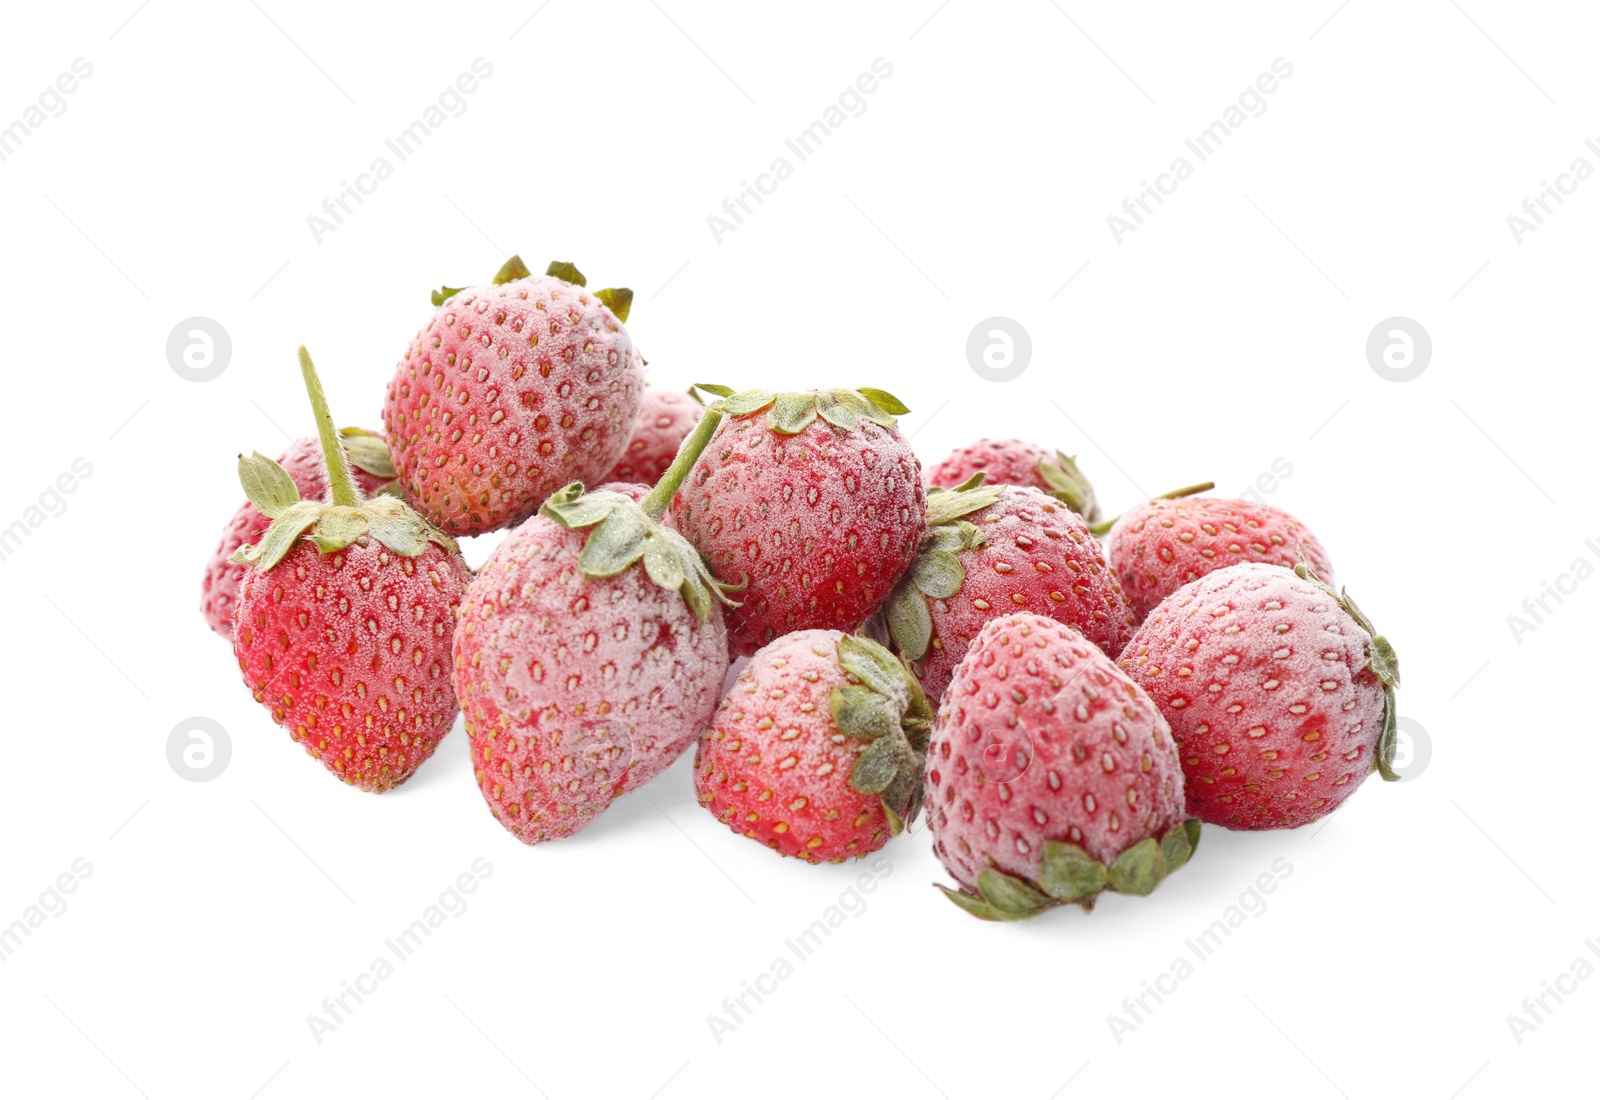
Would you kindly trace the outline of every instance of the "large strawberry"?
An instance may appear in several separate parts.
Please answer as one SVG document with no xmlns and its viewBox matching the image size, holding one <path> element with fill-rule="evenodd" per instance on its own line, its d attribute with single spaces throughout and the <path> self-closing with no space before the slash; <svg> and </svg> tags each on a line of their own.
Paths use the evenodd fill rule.
<svg viewBox="0 0 1600 1100">
<path fill-rule="evenodd" d="M 405 781 L 434 750 L 453 723 L 458 709 L 450 683 L 450 642 L 455 610 L 466 588 L 469 573 L 451 538 L 434 528 L 393 495 L 364 499 L 352 474 L 310 357 L 300 348 L 300 364 L 317 423 L 328 488 L 327 501 L 303 500 L 285 468 L 259 454 L 240 460 L 240 475 L 249 499 L 272 521 L 258 545 L 242 547 L 232 560 L 249 566 L 236 601 L 234 647 L 246 685 L 292 737 L 343 781 L 369 791 L 385 791 Z"/>
<path fill-rule="evenodd" d="M 633 296 L 626 290 L 584 291 L 585 278 L 571 264 L 551 264 L 547 275 L 533 276 L 518 257 L 511 257 L 488 288 L 443 288 L 434 294 L 435 313 L 400 361 L 387 393 L 383 414 L 392 458 L 403 492 L 429 520 L 452 534 L 471 535 L 510 526 L 533 514 L 548 495 L 571 481 L 597 483 L 623 453 L 639 409 L 644 367 L 623 325 Z"/>
<path fill-rule="evenodd" d="M 618 796 L 648 781 L 675 760 L 700 734 L 717 701 L 729 661 L 719 586 L 684 538 L 658 522 L 668 500 L 715 429 L 721 414 L 713 407 L 657 486 L 637 504 L 628 485 L 585 493 L 577 482 L 552 495 L 539 513 L 516 528 L 483 565 L 464 600 L 455 632 L 454 684 L 462 702 L 478 785 L 497 821 L 528 845 L 567 837 L 585 827 Z"/>
<path fill-rule="evenodd" d="M 918 814 L 922 796 L 922 762 L 933 712 L 916 681 L 887 649 L 867 639 L 831 630 L 804 630 L 782 636 L 756 652 L 722 701 L 697 747 L 694 782 L 700 803 L 730 828 L 782 854 L 816 862 L 860 858 L 880 848 Z"/>
<path fill-rule="evenodd" d="M 637 419 L 623 454 L 604 479 L 609 482 L 654 484 L 671 464 L 684 440 L 703 416 L 704 407 L 687 394 L 648 388 L 644 392 Z"/>
<path fill-rule="evenodd" d="M 935 852 L 962 890 L 941 889 L 960 907 L 987 920 L 1021 920 L 1056 905 L 1074 903 L 1089 911 L 1103 889 L 1145 896 L 1190 856 L 1199 838 L 1199 821 L 1184 819 L 1184 775 L 1166 722 L 1150 697 L 1072 627 L 1027 611 L 988 622 L 963 658 L 938 713 L 926 761 L 927 814 Z"/>
<path fill-rule="evenodd" d="M 928 486 L 954 487 L 967 482 L 976 474 L 983 473 L 987 484 L 1029 486 L 1051 494 L 1091 524 L 1100 517 L 1093 486 L 1077 467 L 1075 457 L 1020 440 L 986 438 L 956 450 L 925 473 Z"/>
<path fill-rule="evenodd" d="M 722 396 L 727 418 L 670 504 L 673 523 L 706 558 L 718 580 L 741 588 L 738 605 L 727 614 L 733 652 L 746 657 L 781 634 L 807 629 L 853 630 L 876 609 L 914 557 L 923 529 L 925 501 L 917 458 L 895 425 L 895 415 L 909 411 L 893 396 L 875 389 L 775 393 L 758 389 L 736 393 L 723 387 L 699 387 Z"/>
<path fill-rule="evenodd" d="M 1150 614 L 1118 662 L 1156 701 L 1171 724 L 1184 765 L 1189 812 L 1207 822 L 1238 829 L 1292 828 L 1318 819 L 1335 810 L 1373 769 L 1392 781 L 1396 733 L 1394 692 L 1400 678 L 1394 650 L 1348 597 L 1323 583 L 1303 562 L 1291 570 L 1260 562 L 1219 569 L 1179 589 Z"/>
<path fill-rule="evenodd" d="M 1119 654 L 1137 626 L 1115 575 L 1107 565 L 1100 546 L 1080 516 L 1059 501 L 1032 487 L 983 485 L 984 474 L 955 489 L 928 489 L 928 529 L 921 551 L 887 603 L 887 620 L 895 648 L 911 664 L 929 698 L 940 699 L 972 640 L 989 620 L 1021 610 L 1031 610 L 1075 627 L 1108 654 Z"/>
<path fill-rule="evenodd" d="M 259 541 L 272 521 L 247 499 L 242 503 L 223 532 L 219 544 L 207 564 L 203 578 L 201 612 L 212 629 L 225 638 L 232 640 L 235 599 L 247 567 L 230 560 L 239 547 Z M 358 428 L 342 428 L 339 433 L 357 486 L 368 496 L 384 490 L 393 483 L 394 472 L 383 437 Z M 305 437 L 292 444 L 276 461 L 289 476 L 301 499 L 321 499 L 327 490 L 324 461 L 315 437 Z"/>
<path fill-rule="evenodd" d="M 1110 560 L 1139 619 L 1143 620 L 1161 601 L 1186 584 L 1216 570 L 1245 562 L 1264 562 L 1291 568 L 1302 559 L 1331 583 L 1333 574 L 1329 556 L 1312 532 L 1295 517 L 1271 505 L 1233 499 L 1186 495 L 1181 491 L 1134 506 L 1111 523 L 1108 539 Z"/>
</svg>

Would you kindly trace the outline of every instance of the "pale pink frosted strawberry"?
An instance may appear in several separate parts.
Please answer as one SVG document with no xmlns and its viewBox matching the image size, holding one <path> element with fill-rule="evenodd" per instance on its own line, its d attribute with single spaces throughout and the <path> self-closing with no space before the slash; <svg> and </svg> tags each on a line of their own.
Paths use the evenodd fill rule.
<svg viewBox="0 0 1600 1100">
<path fill-rule="evenodd" d="M 489 288 L 444 288 L 434 295 L 437 311 L 406 351 L 389 386 L 383 415 L 398 480 L 408 499 L 430 520 L 452 534 L 476 534 L 513 525 L 535 512 L 546 497 L 569 482 L 598 483 L 621 455 L 637 417 L 643 386 L 642 363 L 623 325 L 632 295 L 626 290 L 585 291 L 583 276 L 569 264 L 552 264 L 547 275 L 533 276 L 518 257 L 510 259 Z"/>
<path fill-rule="evenodd" d="M 1394 651 L 1349 598 L 1326 585 L 1303 563 L 1291 569 L 1251 562 L 1215 571 L 1181 588 L 1155 609 L 1120 657 L 1120 666 L 1155 699 L 1170 723 L 1185 768 L 1188 811 L 1206 822 L 1237 829 L 1292 828 L 1318 819 L 1335 810 L 1374 769 L 1391 781 L 1396 738 L 1394 692 L 1400 678 Z"/>
<path fill-rule="evenodd" d="M 671 464 L 682 443 L 702 417 L 704 409 L 696 400 L 684 393 L 647 388 L 644 392 L 638 416 L 624 453 L 606 476 L 607 481 L 633 482 L 653 485 Z"/>
<path fill-rule="evenodd" d="M 1032 487 L 988 485 L 979 476 L 953 489 L 928 490 L 928 528 L 920 553 L 886 604 L 888 625 L 898 653 L 909 661 L 930 700 L 943 696 L 956 666 L 986 622 L 1026 609 L 1076 627 L 1087 639 L 1110 655 L 1119 654 L 1137 626 L 1119 583 L 1084 520 L 1061 502 Z"/>
<path fill-rule="evenodd" d="M 1102 889 L 1144 895 L 1188 859 L 1199 837 L 1199 822 L 1185 822 L 1183 773 L 1168 725 L 1152 698 L 1071 626 L 1025 611 L 996 618 L 985 625 L 961 661 L 938 712 L 926 758 L 925 805 L 936 855 L 963 889 L 944 892 L 963 909 L 987 920 L 1021 920 L 1064 902 L 1090 908 Z"/>
<path fill-rule="evenodd" d="M 207 564 L 203 577 L 201 612 L 214 632 L 230 640 L 233 635 L 234 606 L 239 586 L 247 567 L 229 560 L 242 546 L 259 542 L 272 521 L 247 499 L 242 503 L 223 532 L 218 545 Z M 382 437 L 355 427 L 339 430 L 352 472 L 360 491 L 368 495 L 380 492 L 392 484 L 394 472 Z M 319 500 L 327 493 L 327 477 L 316 437 L 305 437 L 295 442 L 277 459 L 303 499 Z"/>
<path fill-rule="evenodd" d="M 968 482 L 975 474 L 982 473 L 988 485 L 1013 485 L 1033 487 L 1054 496 L 1091 524 L 1100 517 L 1093 486 L 1077 467 L 1075 457 L 1021 440 L 986 438 L 956 450 L 925 472 L 926 485 L 950 488 Z"/>
<path fill-rule="evenodd" d="M 895 425 L 895 415 L 908 410 L 893 396 L 877 390 L 827 390 L 779 394 L 757 390 L 734 393 L 724 387 L 699 387 L 722 396 L 727 418 L 670 504 L 673 523 L 705 557 L 719 581 L 740 588 L 737 605 L 726 613 L 733 652 L 747 656 L 780 635 L 803 629 L 853 630 L 877 608 L 914 557 L 923 530 L 925 501 L 917 458 Z"/>
<path fill-rule="evenodd" d="M 478 786 L 498 822 L 528 845 L 568 837 L 586 826 L 618 797 L 653 778 L 696 740 L 716 704 L 729 661 L 718 588 L 699 557 L 681 536 L 657 522 L 669 499 L 715 427 L 720 414 L 708 418 L 655 489 L 636 504 L 633 486 L 619 485 L 586 494 L 577 482 L 549 498 L 540 513 L 517 527 L 482 566 L 463 603 L 455 633 L 454 684 L 461 699 Z"/>
<path fill-rule="evenodd" d="M 300 348 L 301 369 L 318 423 L 321 455 L 326 464 L 327 500 L 303 499 L 286 469 L 262 455 L 241 456 L 239 470 L 248 497 L 272 521 L 257 544 L 242 547 L 232 560 L 248 567 L 236 598 L 233 644 L 243 678 L 255 697 L 296 742 L 342 781 L 369 791 L 386 791 L 405 781 L 432 753 L 453 724 L 458 709 L 450 683 L 450 643 L 455 611 L 466 587 L 469 572 L 450 538 L 432 527 L 396 496 L 364 497 L 352 474 L 309 355 Z"/>
<path fill-rule="evenodd" d="M 1112 525 L 1107 539 L 1110 559 L 1139 620 L 1144 619 L 1161 601 L 1186 584 L 1216 570 L 1247 562 L 1263 562 L 1291 568 L 1303 559 L 1319 575 L 1332 584 L 1332 564 L 1322 544 L 1303 523 L 1278 507 L 1249 501 L 1202 496 L 1166 496 L 1127 509 Z"/>
</svg>

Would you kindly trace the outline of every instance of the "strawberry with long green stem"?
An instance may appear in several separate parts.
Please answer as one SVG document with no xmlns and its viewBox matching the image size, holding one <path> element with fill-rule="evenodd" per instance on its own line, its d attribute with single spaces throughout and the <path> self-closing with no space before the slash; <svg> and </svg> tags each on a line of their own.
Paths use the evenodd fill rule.
<svg viewBox="0 0 1600 1100">
<path fill-rule="evenodd" d="M 404 782 L 430 756 L 453 723 L 458 707 L 449 679 L 451 626 L 470 574 L 453 541 L 395 496 L 365 497 L 356 482 L 312 361 L 303 346 L 299 351 L 301 371 L 317 423 L 328 488 L 327 500 L 303 500 L 285 468 L 260 454 L 239 458 L 240 477 L 250 501 L 272 521 L 258 544 L 241 548 L 231 560 L 247 567 L 235 606 L 234 647 L 246 685 L 292 738 L 345 782 L 366 790 L 385 791 Z"/>
<path fill-rule="evenodd" d="M 693 743 L 712 715 L 729 662 L 727 633 L 719 604 L 728 598 L 699 555 L 682 536 L 659 522 L 669 502 L 723 418 L 720 403 L 710 408 L 655 487 L 639 503 L 623 493 L 603 489 L 587 493 L 576 481 L 557 492 L 495 550 L 470 587 L 456 628 L 454 682 L 463 706 L 479 790 L 501 825 L 529 845 L 567 837 L 587 826 L 619 796 L 649 781 Z"/>
</svg>

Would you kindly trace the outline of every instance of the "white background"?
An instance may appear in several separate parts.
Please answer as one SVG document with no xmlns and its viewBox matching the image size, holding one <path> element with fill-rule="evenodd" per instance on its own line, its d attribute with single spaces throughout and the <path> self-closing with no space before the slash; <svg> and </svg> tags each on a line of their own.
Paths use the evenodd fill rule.
<svg viewBox="0 0 1600 1100">
<path fill-rule="evenodd" d="M 1596 754 L 1590 685 L 1600 584 L 1583 583 L 1518 643 L 1505 619 L 1594 549 L 1592 333 L 1600 182 L 1587 182 L 1519 244 L 1505 220 L 1600 135 L 1594 16 L 1579 6 L 1433 2 L 1122 6 L 1044 1 L 785 5 L 487 0 L 471 4 L 122 3 L 11 6 L 0 125 L 83 56 L 94 71 L 0 167 L 6 313 L 3 527 L 81 456 L 94 471 L 0 568 L 7 725 L 0 775 L 0 925 L 17 918 L 80 856 L 94 870 L 0 968 L 0 1089 L 10 1094 L 174 1097 L 379 1095 L 1067 1097 L 1124 1094 L 1480 1097 L 1569 1090 L 1588 1076 L 1600 981 L 1586 981 L 1518 1044 L 1506 1018 L 1572 968 L 1600 927 L 1589 847 Z M 196 611 L 201 568 L 238 500 L 233 455 L 310 431 L 293 352 L 304 341 L 321 366 L 337 420 L 377 427 L 383 390 L 436 285 L 486 281 L 508 253 L 576 261 L 596 284 L 635 287 L 632 331 L 659 386 L 872 384 L 899 394 L 924 461 L 985 434 L 1019 435 L 1077 453 L 1109 509 L 1203 477 L 1236 494 L 1282 458 L 1293 468 L 1268 498 L 1307 520 L 1402 661 L 1401 713 L 1431 734 L 1432 762 L 1413 782 L 1365 785 L 1320 832 L 1207 834 L 1196 859 L 1149 900 L 1117 898 L 1010 927 L 976 923 L 936 896 L 942 872 L 920 832 L 884 849 L 893 874 L 720 1045 L 706 1023 L 853 884 L 860 869 L 780 861 L 695 805 L 687 759 L 573 840 L 527 849 L 496 826 L 475 789 L 461 732 L 400 792 L 377 797 L 338 785 L 269 721 Z M 1281 56 L 1294 74 L 1139 230 L 1116 242 L 1105 220 Z M 716 242 L 706 220 L 880 56 L 894 75 L 738 229 Z M 319 245 L 305 221 L 480 56 L 495 69 L 453 117 Z M 469 902 L 319 1045 L 306 1022 L 480 856 L 494 867 Z M 1106 1024 L 1280 858 L 1293 868 L 1257 912 L 1119 1044 Z M 233 759 L 219 779 L 192 784 L 168 766 L 168 732 L 189 716 L 210 716 L 230 732 Z M 1034 358 L 1018 380 L 995 385 L 967 365 L 968 332 L 995 314 L 1027 327 Z M 226 326 L 234 356 L 217 381 L 193 384 L 167 365 L 168 332 L 195 314 Z M 1401 314 L 1427 327 L 1435 354 L 1414 382 L 1381 379 L 1363 351 L 1375 324 Z"/>
</svg>

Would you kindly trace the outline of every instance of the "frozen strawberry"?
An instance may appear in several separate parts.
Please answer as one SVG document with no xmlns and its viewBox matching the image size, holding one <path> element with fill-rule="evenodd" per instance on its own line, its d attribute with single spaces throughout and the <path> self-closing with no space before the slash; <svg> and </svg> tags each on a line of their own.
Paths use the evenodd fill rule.
<svg viewBox="0 0 1600 1100">
<path fill-rule="evenodd" d="M 259 541 L 272 521 L 248 500 L 242 503 L 225 529 L 205 571 L 202 586 L 201 612 L 215 632 L 231 641 L 233 634 L 234 604 L 246 567 L 230 560 L 239 547 Z M 383 437 L 358 428 L 343 428 L 339 432 L 356 484 L 368 496 L 386 490 L 393 484 L 394 472 Z M 290 478 L 302 499 L 322 499 L 327 490 L 324 462 L 315 436 L 297 440 L 276 460 Z"/>
<path fill-rule="evenodd" d="M 653 485 L 671 464 L 682 444 L 703 415 L 703 406 L 687 394 L 647 388 L 644 392 L 639 413 L 623 455 L 606 476 L 606 481 L 631 482 Z"/>
<path fill-rule="evenodd" d="M 895 415 L 908 411 L 895 397 L 878 390 L 825 390 L 780 394 L 701 386 L 723 397 L 727 418 L 671 503 L 672 522 L 705 557 L 718 580 L 741 589 L 727 616 L 731 646 L 737 655 L 748 656 L 781 634 L 808 629 L 853 630 L 877 608 L 914 557 L 922 533 L 925 502 L 918 461 L 895 425 Z"/>
<path fill-rule="evenodd" d="M 700 735 L 716 704 L 729 661 L 718 586 L 688 542 L 658 522 L 670 498 L 715 429 L 721 413 L 709 412 L 657 486 L 636 503 L 632 486 L 615 486 L 586 494 L 577 482 L 564 488 L 504 540 L 480 570 L 464 600 L 455 633 L 454 682 L 462 703 L 479 788 L 499 824 L 528 845 L 568 837 L 585 827 L 620 795 L 648 781 L 674 761 Z"/>
<path fill-rule="evenodd" d="M 921 803 L 922 761 L 933 712 L 916 682 L 890 652 L 870 640 L 832 630 L 804 630 L 782 636 L 756 652 L 722 701 L 697 747 L 694 784 L 701 804 L 731 829 L 780 853 L 814 863 L 859 858 L 877 850 L 915 818 Z"/>
<path fill-rule="evenodd" d="M 488 288 L 443 288 L 434 294 L 435 313 L 400 361 L 387 393 L 384 416 L 392 460 L 405 496 L 432 522 L 454 535 L 472 535 L 511 526 L 534 513 L 548 495 L 570 482 L 598 483 L 621 457 L 640 407 L 644 367 L 624 326 L 633 294 L 626 290 L 584 291 L 585 279 L 572 264 L 551 264 L 547 275 L 533 276 L 518 257 L 511 257 Z"/>
<path fill-rule="evenodd" d="M 920 553 L 886 604 L 888 626 L 897 651 L 913 667 L 929 699 L 942 698 L 956 666 L 987 621 L 1027 609 L 1075 627 L 1108 654 L 1119 654 L 1137 626 L 1118 582 L 1083 519 L 1059 501 L 1032 487 L 987 485 L 981 473 L 955 489 L 928 489 L 927 531 Z"/>
<path fill-rule="evenodd" d="M 1056 905 L 1073 903 L 1088 911 L 1103 890 L 1146 896 L 1190 857 L 1199 839 L 1199 821 L 1184 819 L 1184 776 L 1166 720 L 1148 695 L 1074 628 L 1025 611 L 995 619 L 986 624 L 962 660 L 938 712 L 926 760 L 927 816 L 936 854 L 962 889 L 942 891 L 965 911 L 988 920 L 1022 920 Z"/>
<path fill-rule="evenodd" d="M 1134 506 L 1114 521 L 1108 534 L 1109 558 L 1140 621 L 1163 600 L 1184 585 L 1216 570 L 1245 562 L 1263 562 L 1291 568 L 1302 559 L 1331 583 L 1333 574 L 1328 554 L 1310 530 L 1292 515 L 1270 505 L 1240 500 L 1188 495 L 1186 489 Z"/>
<path fill-rule="evenodd" d="M 1316 820 L 1335 810 L 1374 769 L 1392 781 L 1396 734 L 1394 693 L 1400 678 L 1395 652 L 1348 596 L 1325 585 L 1304 562 L 1291 569 L 1253 562 L 1220 569 L 1180 588 L 1148 617 L 1118 662 L 1156 701 L 1171 724 L 1184 767 L 1189 812 L 1207 822 L 1237 829 L 1293 828 Z"/>
<path fill-rule="evenodd" d="M 1099 509 L 1092 485 L 1076 466 L 1075 457 L 1020 440 L 984 438 L 966 447 L 959 448 L 926 472 L 925 479 L 929 486 L 954 487 L 967 482 L 976 474 L 984 473 L 986 484 L 1027 486 L 1039 489 L 1055 497 L 1091 524 L 1099 518 Z"/>
<path fill-rule="evenodd" d="M 450 683 L 450 643 L 455 611 L 466 588 L 469 573 L 451 538 L 432 527 L 395 495 L 364 498 L 351 471 L 310 357 L 301 347 L 300 364 L 317 423 L 328 488 L 327 501 L 303 500 L 285 468 L 260 454 L 240 459 L 240 476 L 250 501 L 272 521 L 258 545 L 242 547 L 231 560 L 248 567 L 235 602 L 234 649 L 245 683 L 289 735 L 344 782 L 371 791 L 386 791 L 404 782 L 430 756 L 453 723 L 458 709 Z"/>
</svg>

